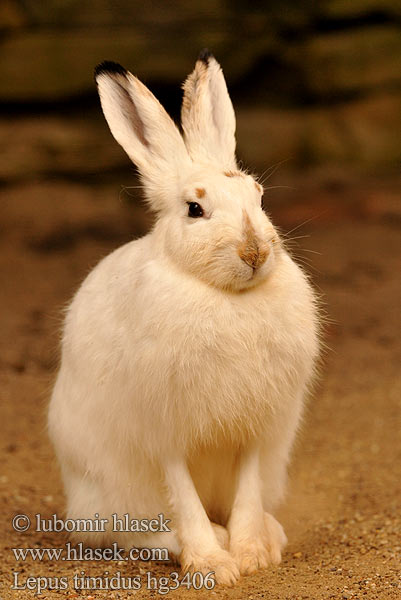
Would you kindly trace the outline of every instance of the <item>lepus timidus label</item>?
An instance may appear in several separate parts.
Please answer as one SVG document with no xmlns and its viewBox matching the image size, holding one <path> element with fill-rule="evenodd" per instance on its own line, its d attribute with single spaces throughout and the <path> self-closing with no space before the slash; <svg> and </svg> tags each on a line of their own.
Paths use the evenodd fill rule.
<svg viewBox="0 0 401 600">
<path fill-rule="evenodd" d="M 182 135 L 158 101 L 138 79 L 116 63 L 104 62 L 95 72 L 102 108 L 112 133 L 138 167 L 148 203 L 156 214 L 155 226 L 146 236 L 126 244 L 102 260 L 84 281 L 67 310 L 62 345 L 62 359 L 49 410 L 50 433 L 60 461 L 67 497 L 67 516 L 72 519 L 92 518 L 95 513 L 111 522 L 112 513 L 146 520 L 162 514 L 170 521 L 170 532 L 103 531 L 75 534 L 75 539 L 94 546 L 116 542 L 126 547 L 166 548 L 179 560 L 184 571 L 214 572 L 217 583 L 233 584 L 240 576 L 279 562 L 286 537 L 281 526 L 271 514 L 283 497 L 289 456 L 318 353 L 318 320 L 314 294 L 306 277 L 281 244 L 280 237 L 261 206 L 262 188 L 255 178 L 238 168 L 235 156 L 235 116 L 221 68 L 212 55 L 203 53 L 183 86 Z"/>
</svg>

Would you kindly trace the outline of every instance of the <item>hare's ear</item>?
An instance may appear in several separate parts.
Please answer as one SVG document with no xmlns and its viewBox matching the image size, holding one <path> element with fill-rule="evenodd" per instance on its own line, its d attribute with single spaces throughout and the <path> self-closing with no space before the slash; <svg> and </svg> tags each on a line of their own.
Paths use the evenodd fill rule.
<svg viewBox="0 0 401 600">
<path fill-rule="evenodd" d="M 174 180 L 175 176 L 180 173 L 185 165 L 191 162 L 181 134 L 168 114 L 147 87 L 128 71 L 116 63 L 106 61 L 97 66 L 95 70 L 95 79 L 97 84 L 103 112 L 112 134 L 138 168 L 149 196 L 154 193 L 157 197 L 159 189 L 166 187 L 166 180 Z M 157 206 L 153 206 L 157 210 L 163 207 Z"/>
<path fill-rule="evenodd" d="M 216 162 L 226 169 L 236 169 L 235 150 L 235 115 L 221 67 L 212 54 L 205 50 L 200 54 L 193 71 L 188 77 L 183 86 L 184 94 L 181 116 L 185 143 L 192 160 L 197 161 Z"/>
</svg>

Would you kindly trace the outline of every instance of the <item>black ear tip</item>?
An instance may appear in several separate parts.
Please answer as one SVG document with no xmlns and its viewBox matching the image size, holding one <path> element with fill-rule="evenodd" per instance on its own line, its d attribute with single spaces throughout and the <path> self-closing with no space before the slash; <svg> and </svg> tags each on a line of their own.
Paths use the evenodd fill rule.
<svg viewBox="0 0 401 600">
<path fill-rule="evenodd" d="M 127 74 L 127 70 L 119 64 L 115 62 L 111 61 L 103 61 L 95 67 L 94 71 L 94 75 L 95 79 L 102 74 L 116 74 L 125 75 Z"/>
<path fill-rule="evenodd" d="M 198 56 L 198 60 L 203 62 L 206 65 L 208 65 L 210 57 L 211 58 L 213 58 L 213 54 L 207 49 L 209 48 L 205 48 L 201 50 Z"/>
</svg>

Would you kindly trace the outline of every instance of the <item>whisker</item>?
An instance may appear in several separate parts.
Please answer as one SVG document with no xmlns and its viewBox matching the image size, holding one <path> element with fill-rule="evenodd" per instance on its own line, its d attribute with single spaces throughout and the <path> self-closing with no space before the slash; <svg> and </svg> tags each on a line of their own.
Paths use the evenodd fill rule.
<svg viewBox="0 0 401 600">
<path fill-rule="evenodd" d="M 273 176 L 273 175 L 282 164 L 291 160 L 291 158 L 287 158 L 282 160 L 267 168 L 258 179 L 259 183 L 263 186 L 264 182 L 268 180 L 269 178 Z M 265 179 L 263 179 L 266 173 L 267 175 Z"/>
<path fill-rule="evenodd" d="M 319 218 L 328 212 L 326 211 L 328 210 L 324 211 L 318 215 L 314 215 L 314 216 L 306 220 L 305 221 L 298 225 L 288 232 L 287 231 L 287 235 L 291 234 L 293 231 L 297 231 L 296 230 L 310 222 Z"/>
<path fill-rule="evenodd" d="M 272 169 L 272 167 L 267 167 L 269 168 L 265 169 L 261 175 L 257 177 L 257 181 L 260 183 L 262 183 L 262 180 L 264 176 L 268 171 Z"/>
<path fill-rule="evenodd" d="M 293 256 L 293 257 L 296 263 L 297 263 L 302 266 L 308 270 L 314 271 L 316 273 L 320 275 L 322 275 L 321 271 L 312 263 L 306 261 L 298 256 Z"/>
<path fill-rule="evenodd" d="M 282 188 L 286 189 L 295 190 L 296 188 L 290 186 L 284 185 L 273 185 L 275 186 L 270 186 L 264 187 L 264 191 L 270 190 L 273 189 L 277 189 Z"/>
<path fill-rule="evenodd" d="M 142 186 L 126 186 L 122 185 L 121 188 L 119 195 L 119 199 L 121 202 L 121 195 L 124 193 L 131 197 L 135 197 L 138 195 L 130 193 L 128 190 L 135 189 L 143 189 Z"/>
<path fill-rule="evenodd" d="M 287 242 L 299 239 L 309 238 L 311 237 L 310 235 L 294 236 L 290 238 L 285 237 L 288 235 L 289 234 L 281 234 L 281 236 L 286 238 L 286 240 Z"/>
<path fill-rule="evenodd" d="M 300 249 L 305 252 L 308 252 L 313 254 L 322 256 L 323 254 L 320 252 L 313 250 L 305 248 Z"/>
<path fill-rule="evenodd" d="M 125 186 L 123 185 L 121 186 L 122 190 L 135 189 L 143 189 L 143 186 Z"/>
</svg>

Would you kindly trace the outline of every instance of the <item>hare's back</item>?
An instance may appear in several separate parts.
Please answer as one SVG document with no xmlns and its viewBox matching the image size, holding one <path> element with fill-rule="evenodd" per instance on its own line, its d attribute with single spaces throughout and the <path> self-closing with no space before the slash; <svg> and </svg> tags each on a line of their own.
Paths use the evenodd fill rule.
<svg viewBox="0 0 401 600">
<path fill-rule="evenodd" d="M 63 339 L 63 356 L 70 352 L 77 353 L 84 359 L 90 357 L 91 353 L 101 355 L 100 348 L 110 353 L 116 343 L 121 346 L 122 341 L 116 342 L 118 337 L 127 326 L 127 320 L 132 320 L 131 310 L 135 303 L 135 297 L 147 259 L 147 238 L 145 237 L 125 244 L 102 259 L 88 275 L 84 280 L 72 300 L 66 314 Z"/>
</svg>

